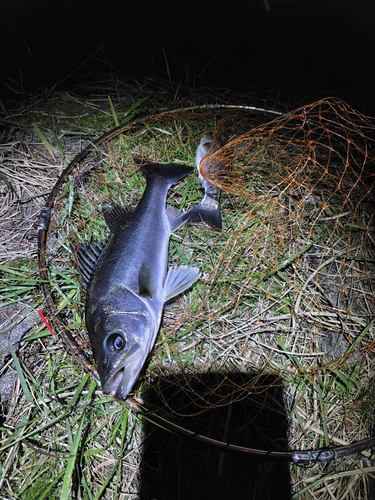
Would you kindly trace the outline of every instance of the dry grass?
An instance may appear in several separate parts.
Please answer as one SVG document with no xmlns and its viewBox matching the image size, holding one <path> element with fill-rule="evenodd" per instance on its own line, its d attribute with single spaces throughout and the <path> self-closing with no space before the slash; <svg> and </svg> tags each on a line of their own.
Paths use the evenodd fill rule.
<svg viewBox="0 0 375 500">
<path fill-rule="evenodd" d="M 122 134 L 111 139 L 80 160 L 55 195 L 45 248 L 49 289 L 57 315 L 90 359 L 83 319 L 84 297 L 76 267 L 75 252 L 81 241 L 105 238 L 106 229 L 100 215 L 102 206 L 114 201 L 127 205 L 136 205 L 144 185 L 137 166 L 148 161 L 193 163 L 195 149 L 203 131 L 215 130 L 223 147 L 207 166 L 207 175 L 222 186 L 223 232 L 215 232 L 201 224 L 183 227 L 171 239 L 170 262 L 192 264 L 201 267 L 204 277 L 165 314 L 162 328 L 137 395 L 150 405 L 161 407 L 167 417 L 195 431 L 244 446 L 274 449 L 310 449 L 350 443 L 371 435 L 373 423 L 371 384 L 374 360 L 374 247 L 373 194 L 368 188 L 373 181 L 372 124 L 339 102 L 329 100 L 307 107 L 288 118 L 253 109 L 223 108 L 184 110 L 130 122 Z M 41 488 L 49 498 L 149 498 L 226 497 L 227 487 L 236 496 L 250 491 L 264 499 L 271 483 L 284 486 L 270 498 L 282 498 L 291 480 L 293 498 L 367 498 L 368 478 L 375 471 L 370 452 L 307 468 L 254 463 L 176 441 L 101 394 L 96 385 L 41 327 L 18 355 L 24 362 L 17 371 L 21 385 L 16 388 L 4 425 L 2 486 L 8 498 L 39 498 Z M 23 233 L 34 225 L 45 193 L 81 144 L 60 132 L 69 116 L 64 121 L 24 131 L 26 146 L 9 139 L 4 146 L 4 210 L 10 242 L 2 257 L 3 262 L 35 257 L 35 228 L 28 247 L 12 221 L 22 220 Z M 171 189 L 168 202 L 185 210 L 199 201 L 202 194 L 196 176 L 191 176 Z M 122 123 L 135 103 L 113 98 L 94 113 Z M 95 99 L 80 102 L 87 112 Z M 216 160 L 229 167 L 218 173 Z M 26 212 L 19 211 L 20 199 L 25 200 Z M 34 364 L 27 361 L 33 349 Z"/>
</svg>

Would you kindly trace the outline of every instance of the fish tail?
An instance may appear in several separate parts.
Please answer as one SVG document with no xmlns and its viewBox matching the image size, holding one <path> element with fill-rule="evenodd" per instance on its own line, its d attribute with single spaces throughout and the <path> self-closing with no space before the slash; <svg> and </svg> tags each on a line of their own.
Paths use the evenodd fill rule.
<svg viewBox="0 0 375 500">
<path fill-rule="evenodd" d="M 148 179 L 157 177 L 162 178 L 168 181 L 168 186 L 171 186 L 178 181 L 183 178 L 194 170 L 192 167 L 186 165 L 176 164 L 171 163 L 167 164 L 150 163 L 141 167 L 141 170 L 147 181 Z"/>
<path fill-rule="evenodd" d="M 200 163 L 204 156 L 205 156 L 209 153 L 213 153 L 217 151 L 218 147 L 214 142 L 214 136 L 212 132 L 204 133 L 201 138 L 198 146 L 196 151 L 195 158 L 196 168 L 200 174 Z"/>
<path fill-rule="evenodd" d="M 222 218 L 221 214 L 220 205 L 218 201 L 206 195 L 205 195 L 204 199 L 189 211 L 183 215 L 180 219 L 181 225 L 184 223 L 188 223 L 199 222 L 203 221 L 207 223 L 211 226 L 218 229 L 222 229 Z"/>
<path fill-rule="evenodd" d="M 185 222 L 199 222 L 203 220 L 215 228 L 222 229 L 222 219 L 220 207 L 220 196 L 221 190 L 202 176 L 200 170 L 200 164 L 203 158 L 208 154 L 212 154 L 218 150 L 218 146 L 215 142 L 214 135 L 210 132 L 203 135 L 197 148 L 195 157 L 199 180 L 205 192 L 202 201 L 199 203 L 191 210 L 182 216 L 181 220 Z M 220 170 L 223 166 L 217 161 L 217 169 Z"/>
</svg>

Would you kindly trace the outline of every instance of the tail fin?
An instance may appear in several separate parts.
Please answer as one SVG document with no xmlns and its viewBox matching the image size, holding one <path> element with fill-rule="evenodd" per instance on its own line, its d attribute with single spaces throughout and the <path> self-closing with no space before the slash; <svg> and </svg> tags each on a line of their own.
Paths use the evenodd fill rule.
<svg viewBox="0 0 375 500">
<path fill-rule="evenodd" d="M 208 154 L 215 152 L 218 148 L 212 133 L 204 133 L 198 146 L 195 157 L 199 180 L 205 192 L 204 196 L 201 202 L 188 212 L 182 216 L 181 220 L 185 222 L 199 222 L 203 220 L 215 228 L 222 229 L 222 219 L 220 207 L 220 196 L 221 190 L 203 177 L 200 172 L 200 164 L 202 159 Z M 222 165 L 218 163 L 218 168 L 222 168 Z"/>
<path fill-rule="evenodd" d="M 140 169 L 147 180 L 148 179 L 154 177 L 161 177 L 169 181 L 168 182 L 169 186 L 171 186 L 178 181 L 190 173 L 194 170 L 192 167 L 184 165 L 169 163 L 171 164 L 165 164 L 151 163 L 141 167 Z"/>
<path fill-rule="evenodd" d="M 209 197 L 205 196 L 203 200 L 194 207 L 180 218 L 181 224 L 188 222 L 190 223 L 195 222 L 199 222 L 203 221 L 207 223 L 211 226 L 217 229 L 222 229 L 222 219 L 220 207 L 219 203 Z"/>
</svg>

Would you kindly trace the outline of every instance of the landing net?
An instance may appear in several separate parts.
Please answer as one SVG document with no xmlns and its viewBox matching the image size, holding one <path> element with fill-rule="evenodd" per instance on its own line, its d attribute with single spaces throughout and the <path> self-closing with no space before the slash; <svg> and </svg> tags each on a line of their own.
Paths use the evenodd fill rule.
<svg viewBox="0 0 375 500">
<path fill-rule="evenodd" d="M 374 123 L 338 99 L 323 99 L 287 114 L 246 106 L 209 106 L 186 108 L 140 118 L 104 136 L 75 159 L 62 176 L 50 198 L 42 228 L 46 230 L 42 264 L 59 329 L 64 330 L 88 364 L 94 364 L 84 325 L 84 293 L 77 268 L 76 250 L 83 241 L 102 241 L 108 232 L 100 213 L 103 206 L 114 202 L 136 207 L 145 185 L 138 166 L 150 162 L 180 162 L 194 166 L 194 153 L 202 133 L 213 130 L 219 150 L 202 161 L 202 174 L 222 190 L 223 231 L 216 231 L 202 223 L 183 226 L 171 237 L 170 264 L 193 264 L 201 269 L 203 278 L 166 310 L 156 344 L 134 394 L 150 409 L 158 408 L 166 418 L 201 434 L 240 445 L 278 450 L 319 448 L 354 442 L 374 434 L 372 416 L 375 330 L 374 163 Z M 167 202 L 185 212 L 201 200 L 203 193 L 195 173 L 171 188 Z M 336 493 L 343 486 L 335 482 Z"/>
</svg>

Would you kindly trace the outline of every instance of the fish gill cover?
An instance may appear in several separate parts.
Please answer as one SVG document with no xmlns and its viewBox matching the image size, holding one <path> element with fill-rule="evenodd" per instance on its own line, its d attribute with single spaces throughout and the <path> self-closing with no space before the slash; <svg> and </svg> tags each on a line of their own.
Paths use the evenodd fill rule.
<svg viewBox="0 0 375 500">
<path fill-rule="evenodd" d="M 276 451 L 320 448 L 351 443 L 373 435 L 373 413 L 364 411 L 372 401 L 371 391 L 374 369 L 375 316 L 374 179 L 374 123 L 338 99 L 324 99 L 285 114 L 247 106 L 206 106 L 186 108 L 137 119 L 104 138 L 76 159 L 54 193 L 44 251 L 47 280 L 55 279 L 49 292 L 60 328 L 86 363 L 94 364 L 84 325 L 84 293 L 77 268 L 76 251 L 84 241 L 104 241 L 108 233 L 102 214 L 103 208 L 114 203 L 130 207 L 137 205 L 145 184 L 138 167 L 149 162 L 194 164 L 194 154 L 203 133 L 213 132 L 218 148 L 201 162 L 201 174 L 212 184 L 221 189 L 222 232 L 201 223 L 185 225 L 172 235 L 169 252 L 169 265 L 192 265 L 201 269 L 201 279 L 165 311 L 157 341 L 133 395 L 151 408 L 159 408 L 167 419 L 198 433 L 241 446 L 264 447 Z M 202 200 L 203 194 L 196 172 L 170 189 L 167 203 L 185 212 Z M 332 475 L 330 486 L 339 499 L 347 484 L 344 476 Z M 350 458 L 335 465 L 337 475 L 354 466 Z M 358 475 L 353 498 L 364 488 L 364 476 Z M 355 469 L 368 465 L 369 453 L 359 456 Z M 298 482 L 298 470 L 292 469 L 294 484 Z M 320 490 L 318 484 L 308 492 Z"/>
</svg>

